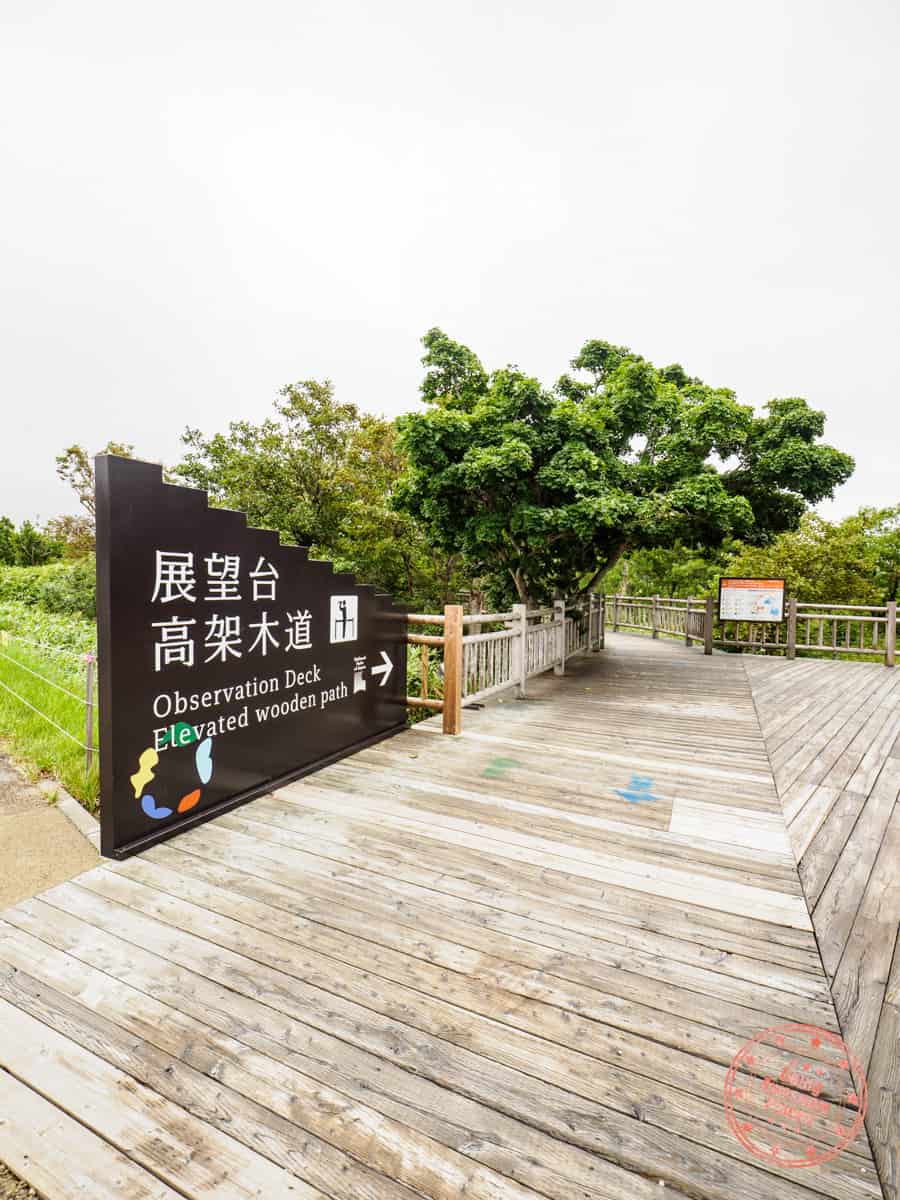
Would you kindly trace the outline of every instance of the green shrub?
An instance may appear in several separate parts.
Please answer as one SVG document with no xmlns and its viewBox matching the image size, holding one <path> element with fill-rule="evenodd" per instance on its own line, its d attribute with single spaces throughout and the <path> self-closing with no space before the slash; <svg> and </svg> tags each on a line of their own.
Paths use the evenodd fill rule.
<svg viewBox="0 0 900 1200">
<path fill-rule="evenodd" d="M 95 581 L 95 564 L 92 556 L 81 560 L 56 562 L 38 567 L 0 567 L 0 602 L 11 602 L 40 607 L 48 612 L 94 618 L 96 610 Z"/>
</svg>

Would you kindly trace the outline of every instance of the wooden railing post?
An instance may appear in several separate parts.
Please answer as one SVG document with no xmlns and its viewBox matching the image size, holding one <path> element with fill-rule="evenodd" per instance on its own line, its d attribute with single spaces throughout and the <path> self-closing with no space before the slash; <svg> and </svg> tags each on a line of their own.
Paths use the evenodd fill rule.
<svg viewBox="0 0 900 1200">
<path fill-rule="evenodd" d="M 85 765 L 86 773 L 90 771 L 93 763 L 94 701 L 95 657 L 91 652 L 85 655 L 86 673 L 86 681 L 85 685 L 86 695 L 85 744 Z"/>
<path fill-rule="evenodd" d="M 565 673 L 566 650 L 565 600 L 560 600 L 553 601 L 554 623 L 558 630 L 558 656 L 553 668 L 554 675 L 561 675 Z"/>
<path fill-rule="evenodd" d="M 597 610 L 596 598 L 593 592 L 590 592 L 588 598 L 588 651 L 591 653 L 595 652 L 598 647 L 594 634 L 595 618 L 595 614 Z"/>
<path fill-rule="evenodd" d="M 444 734 L 459 734 L 461 730 L 462 673 L 463 663 L 463 609 L 461 605 L 445 605 L 444 610 L 444 689 L 442 717 L 442 730 Z"/>
<path fill-rule="evenodd" d="M 685 632 L 685 645 L 690 648 L 693 644 L 693 640 L 691 636 L 691 624 L 693 597 L 688 597 L 686 601 L 684 634 Z"/>
<path fill-rule="evenodd" d="M 652 638 L 658 638 L 658 616 L 659 594 L 652 596 L 651 619 Z"/>
<path fill-rule="evenodd" d="M 613 631 L 618 633 L 618 614 L 619 596 L 617 592 L 613 597 Z"/>
<path fill-rule="evenodd" d="M 796 655 L 797 625 L 797 601 L 795 597 L 789 597 L 788 602 L 787 627 L 787 649 L 786 653 L 788 659 L 794 659 Z"/>
<path fill-rule="evenodd" d="M 705 607 L 704 630 L 704 655 L 712 655 L 713 651 L 713 630 L 715 615 L 715 597 L 711 595 L 706 598 Z"/>
<path fill-rule="evenodd" d="M 599 634 L 598 641 L 598 648 L 601 650 L 605 648 L 606 606 L 607 608 L 607 601 L 605 593 L 600 596 Z"/>
<path fill-rule="evenodd" d="M 896 656 L 897 622 L 897 601 L 891 601 L 887 603 L 886 622 L 885 663 L 886 667 L 894 667 Z"/>
<path fill-rule="evenodd" d="M 527 643 L 528 633 L 527 604 L 513 604 L 512 609 L 513 614 L 512 625 L 517 631 L 517 636 L 512 639 L 512 649 L 513 659 L 511 665 L 511 679 L 517 679 L 517 693 L 519 698 L 525 698 L 526 694 L 527 668 Z"/>
</svg>

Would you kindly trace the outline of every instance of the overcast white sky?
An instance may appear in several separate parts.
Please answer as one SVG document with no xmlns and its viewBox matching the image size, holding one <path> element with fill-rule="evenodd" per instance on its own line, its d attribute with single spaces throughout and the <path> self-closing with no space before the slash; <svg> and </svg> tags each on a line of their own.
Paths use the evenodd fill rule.
<svg viewBox="0 0 900 1200">
<path fill-rule="evenodd" d="M 857 473 L 826 514 L 900 501 L 898 122 L 900 111 L 900 8 L 889 0 L 734 3 L 660 0 L 481 0 L 477 3 L 158 0 L 141 6 L 114 0 L 0 0 L 0 366 L 3 394 L 0 514 L 44 519 L 75 507 L 54 473 L 54 454 L 74 440 L 95 450 L 109 438 L 134 442 L 140 456 L 176 462 L 185 423 L 213 432 L 234 418 L 262 419 L 279 385 L 306 377 L 331 377 L 341 398 L 392 415 L 416 405 L 422 332 L 436 324 L 473 347 L 490 368 L 512 361 L 551 384 L 589 336 L 627 344 L 660 364 L 672 361 L 758 406 L 773 396 L 802 395 L 828 413 L 828 440 L 857 456 Z"/>
</svg>

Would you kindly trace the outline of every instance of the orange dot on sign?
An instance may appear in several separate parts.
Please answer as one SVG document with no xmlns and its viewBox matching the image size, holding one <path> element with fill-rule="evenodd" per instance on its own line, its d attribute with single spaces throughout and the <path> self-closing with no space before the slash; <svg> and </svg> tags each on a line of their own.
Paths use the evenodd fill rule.
<svg viewBox="0 0 900 1200">
<path fill-rule="evenodd" d="M 201 796 L 201 789 L 196 789 L 183 797 L 178 804 L 178 813 L 187 812 L 197 804 Z"/>
</svg>

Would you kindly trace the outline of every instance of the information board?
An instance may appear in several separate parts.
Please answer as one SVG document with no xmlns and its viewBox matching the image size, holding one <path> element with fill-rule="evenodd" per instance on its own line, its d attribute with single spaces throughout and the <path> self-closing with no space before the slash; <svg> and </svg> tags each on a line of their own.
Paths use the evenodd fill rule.
<svg viewBox="0 0 900 1200">
<path fill-rule="evenodd" d="M 242 513 L 208 507 L 205 492 L 164 483 L 159 466 L 103 454 L 96 459 L 98 627 L 101 744 L 101 849 L 105 856 L 121 858 L 406 727 L 406 614 L 388 598 L 334 570 L 329 562 L 309 560 L 307 549 L 282 545 L 276 533 L 249 528 Z"/>
<path fill-rule="evenodd" d="M 784 618 L 784 601 L 785 579 L 776 579 L 721 578 L 719 585 L 719 619 L 758 622 L 781 622 Z"/>
</svg>

